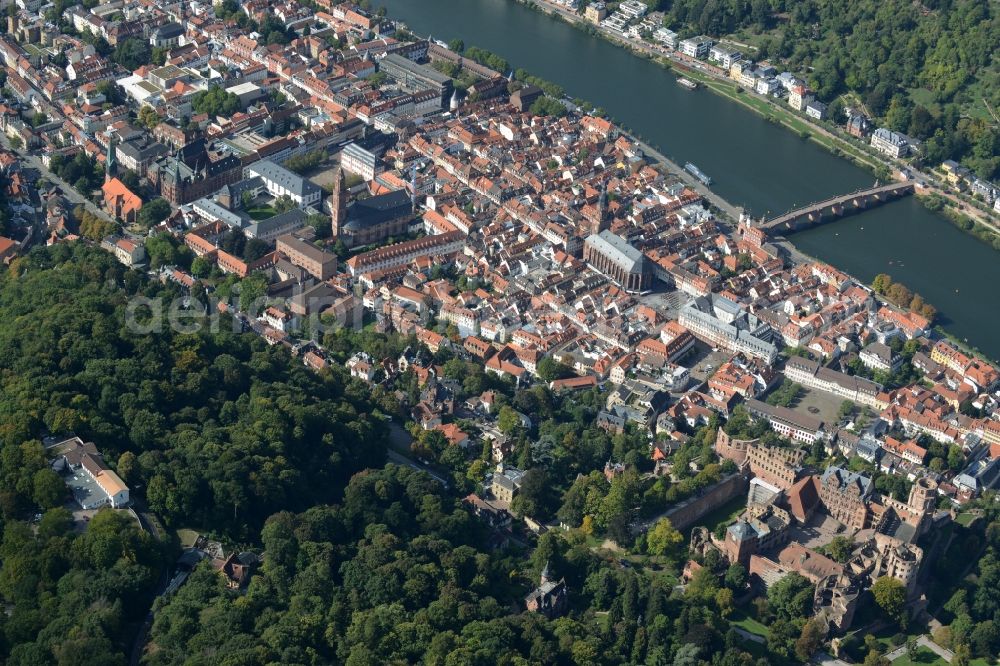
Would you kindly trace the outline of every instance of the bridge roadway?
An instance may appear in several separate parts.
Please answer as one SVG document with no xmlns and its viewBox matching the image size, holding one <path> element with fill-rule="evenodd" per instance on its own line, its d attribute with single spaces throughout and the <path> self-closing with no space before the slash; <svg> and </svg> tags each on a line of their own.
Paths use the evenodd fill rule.
<svg viewBox="0 0 1000 666">
<path fill-rule="evenodd" d="M 760 226 L 764 230 L 774 233 L 791 232 L 829 219 L 841 217 L 883 204 L 914 192 L 914 183 L 904 182 L 871 187 L 811 204 L 799 209 L 791 211 L 771 220 L 763 222 Z"/>
</svg>

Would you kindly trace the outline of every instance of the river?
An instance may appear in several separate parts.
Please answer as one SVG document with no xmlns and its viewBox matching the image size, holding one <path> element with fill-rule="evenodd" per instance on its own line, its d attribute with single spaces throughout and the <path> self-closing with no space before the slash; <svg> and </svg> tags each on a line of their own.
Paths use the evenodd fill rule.
<svg viewBox="0 0 1000 666">
<path fill-rule="evenodd" d="M 456 38 L 499 54 L 514 65 L 562 86 L 571 96 L 582 98 L 607 110 L 611 117 L 678 163 L 693 162 L 714 179 L 712 189 L 732 203 L 759 215 L 771 215 L 874 184 L 870 173 L 725 98 L 705 90 L 689 91 L 678 85 L 674 74 L 613 44 L 509 0 L 378 0 L 393 18 L 404 20 L 413 31 L 445 40 Z M 1000 337 L 989 332 L 1000 330 L 1000 303 L 994 285 L 1000 285 L 1000 266 L 994 250 L 927 210 L 912 198 L 790 237 L 805 252 L 867 281 L 882 271 L 920 293 L 939 309 L 946 329 L 995 358 L 1000 358 Z"/>
</svg>

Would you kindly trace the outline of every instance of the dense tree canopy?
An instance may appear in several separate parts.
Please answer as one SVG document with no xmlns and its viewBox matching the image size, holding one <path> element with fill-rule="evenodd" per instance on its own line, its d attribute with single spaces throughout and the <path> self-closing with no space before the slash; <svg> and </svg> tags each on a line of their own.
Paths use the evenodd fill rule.
<svg viewBox="0 0 1000 666">
<path fill-rule="evenodd" d="M 136 476 L 145 482 L 148 505 L 170 523 L 212 527 L 239 535 L 260 525 L 269 514 L 282 508 L 297 510 L 337 498 L 336 485 L 364 466 L 380 464 L 385 453 L 364 392 L 338 369 L 319 376 L 292 362 L 286 351 L 268 346 L 255 336 L 235 334 L 227 322 L 218 323 L 217 330 L 186 334 L 173 331 L 165 317 L 160 331 L 134 332 L 126 323 L 130 297 L 163 298 L 167 305 L 180 294 L 173 288 L 138 279 L 100 251 L 59 246 L 30 255 L 0 280 L 0 308 L 6 315 L 0 326 L 0 433 L 5 451 L 46 433 L 74 432 L 95 442 L 111 461 L 127 450 L 136 455 Z M 33 485 L 9 500 L 8 515 L 35 502 Z"/>
<path fill-rule="evenodd" d="M 242 109 L 239 97 L 233 93 L 227 92 L 220 86 L 213 86 L 209 89 L 196 92 L 192 99 L 192 108 L 198 113 L 205 113 L 211 116 L 220 116 L 229 117 Z"/>
<path fill-rule="evenodd" d="M 981 100 L 985 99 L 995 111 L 1000 105 L 1000 68 L 995 55 L 1000 52 L 1000 11 L 995 3 L 972 0 L 930 0 L 919 4 L 905 0 L 875 1 L 837 0 L 663 0 L 668 23 L 687 32 L 714 35 L 760 33 L 758 59 L 782 60 L 791 70 L 805 74 L 821 99 L 831 101 L 843 92 L 855 93 L 869 113 L 892 128 L 924 140 L 923 157 L 934 166 L 947 158 L 960 158 L 983 178 L 1000 177 L 1000 133 Z"/>
</svg>

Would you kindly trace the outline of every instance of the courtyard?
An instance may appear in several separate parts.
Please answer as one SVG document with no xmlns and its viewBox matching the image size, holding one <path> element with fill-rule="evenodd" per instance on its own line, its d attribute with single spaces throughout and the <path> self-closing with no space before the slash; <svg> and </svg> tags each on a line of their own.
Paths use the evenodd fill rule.
<svg viewBox="0 0 1000 666">
<path fill-rule="evenodd" d="M 793 523 L 788 531 L 790 542 L 800 544 L 810 549 L 816 549 L 827 545 L 838 535 L 847 535 L 848 531 L 842 524 L 833 518 L 822 513 L 817 513 L 805 524 Z"/>
</svg>

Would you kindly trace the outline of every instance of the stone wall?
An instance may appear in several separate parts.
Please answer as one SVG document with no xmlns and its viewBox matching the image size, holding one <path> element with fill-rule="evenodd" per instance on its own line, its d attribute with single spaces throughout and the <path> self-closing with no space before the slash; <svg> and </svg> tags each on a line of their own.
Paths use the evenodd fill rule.
<svg viewBox="0 0 1000 666">
<path fill-rule="evenodd" d="M 687 499 L 668 510 L 665 515 L 677 530 L 683 530 L 693 525 L 706 514 L 716 509 L 733 498 L 746 493 L 748 489 L 749 477 L 742 473 L 734 473 L 703 490 L 701 494 Z"/>
</svg>

